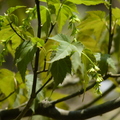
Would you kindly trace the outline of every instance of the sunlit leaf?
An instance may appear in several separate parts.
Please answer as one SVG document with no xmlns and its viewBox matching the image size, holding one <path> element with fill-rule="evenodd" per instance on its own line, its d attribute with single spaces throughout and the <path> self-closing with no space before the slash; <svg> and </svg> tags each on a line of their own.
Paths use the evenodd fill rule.
<svg viewBox="0 0 120 120">
<path fill-rule="evenodd" d="M 119 25 L 120 25 L 120 14 L 119 16 L 120 9 L 116 7 L 117 8 L 113 8 L 112 11 L 114 21 Z"/>
<path fill-rule="evenodd" d="M 34 44 L 37 44 L 38 48 L 39 47 L 45 46 L 43 45 L 45 44 L 43 39 L 36 37 L 32 37 L 31 39 Z"/>
<path fill-rule="evenodd" d="M 67 1 L 66 1 L 62 4 L 64 4 L 64 6 L 68 7 L 71 11 L 72 12 L 78 12 L 76 5 L 74 3 Z"/>
<path fill-rule="evenodd" d="M 6 97 L 15 90 L 14 74 L 12 71 L 5 69 L 0 69 L 0 90 L 5 94 L 5 98 Z M 15 98 L 15 94 L 14 94 L 7 99 L 8 100 L 10 105 L 12 106 L 14 102 Z"/>
<path fill-rule="evenodd" d="M 89 11 L 91 12 L 86 12 L 88 13 L 86 17 L 81 23 L 79 27 L 80 27 L 80 32 L 83 32 L 81 33 L 86 34 L 87 31 L 87 35 L 90 34 L 88 35 L 94 38 L 94 40 L 100 40 L 101 35 L 102 37 L 103 31 L 105 28 L 105 12 L 101 11 Z M 89 34 L 88 32 L 92 31 L 90 32 L 93 32 Z"/>
<path fill-rule="evenodd" d="M 72 2 L 76 4 L 80 4 L 91 5 L 98 5 L 96 4 L 106 3 L 105 0 L 66 0 Z"/>
<path fill-rule="evenodd" d="M 42 28 L 45 32 L 48 37 L 49 27 L 50 29 L 51 18 L 50 13 L 48 8 L 44 6 L 41 6 L 41 16 L 45 16 L 43 17 L 41 17 L 41 19 L 43 26 Z"/>
<path fill-rule="evenodd" d="M 11 7 L 8 9 L 6 13 L 9 14 L 10 14 L 16 10 L 20 8 L 26 7 L 24 6 L 14 6 L 16 7 Z"/>
<path fill-rule="evenodd" d="M 48 4 L 53 4 L 60 3 L 60 0 L 47 0 Z"/>
<path fill-rule="evenodd" d="M 60 9 L 59 13 L 58 14 L 58 21 L 57 19 L 58 23 L 58 31 L 59 33 L 62 29 L 63 25 L 65 25 L 66 22 L 69 17 L 70 17 L 71 13 L 70 9 L 68 7 L 67 8 L 65 4 L 65 6 L 63 5 Z"/>
</svg>

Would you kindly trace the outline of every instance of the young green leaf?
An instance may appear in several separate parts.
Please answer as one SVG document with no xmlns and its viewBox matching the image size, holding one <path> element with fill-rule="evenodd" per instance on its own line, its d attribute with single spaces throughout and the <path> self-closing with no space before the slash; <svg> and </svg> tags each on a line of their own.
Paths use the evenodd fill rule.
<svg viewBox="0 0 120 120">
<path fill-rule="evenodd" d="M 58 31 L 59 33 L 62 29 L 63 25 L 65 25 L 66 22 L 69 17 L 70 17 L 71 13 L 70 9 L 67 7 L 65 6 L 67 5 L 63 5 L 60 9 L 60 12 L 58 14 L 58 20 L 57 18 L 58 26 Z"/>
<path fill-rule="evenodd" d="M 50 28 L 51 18 L 50 12 L 48 8 L 44 6 L 41 6 L 41 17 L 42 15 L 41 20 L 43 26 L 42 29 L 45 33 L 47 37 L 48 36 L 49 28 Z M 44 16 L 44 17 L 43 18 L 43 16 Z"/>
<path fill-rule="evenodd" d="M 30 42 L 32 41 L 24 41 L 24 43 L 23 41 L 17 49 L 16 48 L 15 59 L 15 63 L 17 64 L 18 70 L 19 70 L 23 80 L 23 82 L 25 78 L 25 74 L 27 67 L 28 63 L 31 62 L 34 56 L 34 54 L 36 51 L 36 43 L 35 45 Z"/>
<path fill-rule="evenodd" d="M 13 72 L 7 69 L 0 69 L 0 89 L 5 95 L 6 96 L 7 96 L 15 90 L 14 74 Z M 15 94 L 14 94 L 7 99 L 8 100 L 10 105 L 12 106 L 14 102 L 15 98 Z"/>
<path fill-rule="evenodd" d="M 66 0 L 72 2 L 76 4 L 80 4 L 89 5 L 95 5 L 103 3 L 106 3 L 105 0 Z"/>
<path fill-rule="evenodd" d="M 67 74 L 67 73 L 71 73 L 71 61 L 69 56 L 66 56 L 66 57 L 57 61 L 53 62 L 50 70 L 54 79 L 55 84 L 56 86 L 60 83 L 62 83 Z"/>
<path fill-rule="evenodd" d="M 8 9 L 6 13 L 9 14 L 10 14 L 16 10 L 20 8 L 26 7 L 24 6 L 14 6 L 16 7 L 11 7 Z"/>
<path fill-rule="evenodd" d="M 120 24 L 120 13 L 119 15 L 120 9 L 116 7 L 117 8 L 113 8 L 112 11 L 113 19 L 119 26 Z"/>
<path fill-rule="evenodd" d="M 94 39 L 94 40 L 98 40 L 96 41 L 100 40 L 101 37 L 105 28 L 105 14 L 106 16 L 105 12 L 101 11 L 89 11 L 91 12 L 87 12 L 87 17 L 86 15 L 85 19 L 83 19 L 79 26 L 80 30 L 80 34 L 81 32 L 80 36 L 83 35 L 81 36 L 85 35 L 88 36 L 86 35 L 91 36 L 95 36 Z M 83 39 L 85 40 L 85 36 Z M 92 40 L 91 42 L 93 43 Z"/>
</svg>

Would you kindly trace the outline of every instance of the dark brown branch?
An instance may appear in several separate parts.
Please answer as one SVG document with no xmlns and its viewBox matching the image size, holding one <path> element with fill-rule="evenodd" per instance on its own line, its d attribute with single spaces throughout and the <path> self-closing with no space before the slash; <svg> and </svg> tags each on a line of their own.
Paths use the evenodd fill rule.
<svg viewBox="0 0 120 120">
<path fill-rule="evenodd" d="M 36 93 L 36 95 L 49 83 L 51 81 L 52 77 L 50 77 L 45 83 Z"/>
<path fill-rule="evenodd" d="M 43 102 L 38 104 L 38 108 L 36 108 L 34 115 L 42 115 L 48 117 L 55 118 L 53 119 L 66 120 L 73 120 L 74 117 L 74 120 L 82 120 L 97 116 L 118 108 L 119 106 L 120 108 L 120 98 L 117 98 L 117 99 L 110 101 L 104 103 L 87 109 L 76 111 L 68 111 L 59 109 L 53 106 L 48 102 L 50 101 Z M 0 112 L 0 116 L 1 120 L 11 120 L 15 118 L 24 108 L 25 107 L 19 107 L 19 108 L 8 110 L 3 110 Z M 29 109 L 24 116 L 25 117 L 33 115 L 33 113 L 31 109 Z"/>
<path fill-rule="evenodd" d="M 102 98 L 112 91 L 112 90 L 116 88 L 116 86 L 117 85 L 113 84 L 103 93 L 101 93 L 103 94 L 99 96 L 89 103 L 77 109 L 78 110 L 84 109 L 89 107 Z M 118 85 L 120 82 L 120 81 L 118 81 Z"/>
<path fill-rule="evenodd" d="M 110 1 L 109 4 L 110 2 L 109 9 L 109 39 L 108 50 L 108 54 L 110 54 L 112 45 L 113 34 L 112 31 L 112 0 L 108 0 Z"/>
<path fill-rule="evenodd" d="M 34 99 L 35 99 L 37 94 L 36 93 L 36 87 L 37 81 L 37 77 L 38 73 L 37 75 L 38 68 L 39 64 L 38 66 L 39 60 L 40 50 L 38 47 L 35 55 L 35 58 L 34 68 L 33 75 L 34 73 L 33 80 L 32 91 L 31 96 L 27 104 L 23 110 L 17 117 L 15 120 L 20 120 L 25 114 L 28 110 L 32 104 Z M 37 37 L 40 38 L 41 36 L 41 23 L 40 8 L 40 4 L 39 6 L 40 1 L 39 0 L 35 0 L 37 10 L 37 14 L 38 24 Z"/>
<path fill-rule="evenodd" d="M 107 79 L 109 77 L 116 78 L 120 77 L 120 74 L 114 74 L 110 72 L 106 74 Z"/>
<path fill-rule="evenodd" d="M 48 72 L 48 70 L 41 70 L 43 71 L 38 71 L 37 74 L 43 73 L 44 72 Z"/>
<path fill-rule="evenodd" d="M 14 93 L 15 93 L 16 89 L 15 91 L 11 92 L 9 95 L 4 98 L 0 100 L 0 102 L 2 102 L 8 98 Z"/>
<path fill-rule="evenodd" d="M 115 78 L 116 78 L 120 77 L 120 74 L 114 74 L 110 72 L 109 71 L 106 75 L 105 73 L 105 76 L 103 76 L 104 81 L 105 80 L 110 77 Z"/>
<path fill-rule="evenodd" d="M 24 41 L 26 40 L 16 31 L 12 25 L 12 23 L 9 23 L 9 24 L 12 29 L 16 34 L 18 36 Z"/>
</svg>

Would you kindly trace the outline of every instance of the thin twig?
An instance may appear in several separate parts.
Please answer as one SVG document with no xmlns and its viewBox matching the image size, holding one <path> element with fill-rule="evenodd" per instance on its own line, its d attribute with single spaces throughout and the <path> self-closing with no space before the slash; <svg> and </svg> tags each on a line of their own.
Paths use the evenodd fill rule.
<svg viewBox="0 0 120 120">
<path fill-rule="evenodd" d="M 110 72 L 108 72 L 103 78 L 104 80 L 110 77 L 115 78 L 116 78 L 120 77 L 120 74 L 114 74 Z"/>
<path fill-rule="evenodd" d="M 12 23 L 9 23 L 9 24 L 12 29 L 16 34 L 18 36 L 24 41 L 26 40 L 16 31 L 12 25 Z"/>
<path fill-rule="evenodd" d="M 57 100 L 51 101 L 51 104 L 54 105 L 60 102 L 62 102 L 66 100 L 70 99 L 76 96 L 80 95 L 84 93 L 84 89 L 81 89 L 81 90 L 68 96 Z M 94 83 L 87 87 L 86 90 L 87 91 L 95 86 L 96 82 L 94 82 Z"/>
<path fill-rule="evenodd" d="M 51 22 L 51 27 L 49 33 L 48 32 L 48 37 L 46 38 L 45 43 L 49 40 L 48 39 L 52 32 L 56 24 L 56 21 L 53 25 Z"/>
<path fill-rule="evenodd" d="M 14 90 L 14 91 L 9 94 L 9 95 L 4 98 L 0 100 L 0 102 L 2 102 L 8 98 L 14 93 L 15 93 L 16 90 Z"/>
<path fill-rule="evenodd" d="M 48 70 L 41 70 L 43 71 L 38 71 L 37 74 L 43 73 L 44 72 L 48 72 Z"/>
<path fill-rule="evenodd" d="M 103 93 L 101 93 L 103 94 L 99 96 L 89 103 L 75 110 L 81 110 L 87 108 L 92 105 L 97 101 L 104 97 L 105 96 L 109 93 L 114 89 L 117 87 L 115 86 L 117 85 L 113 84 Z M 120 81 L 118 81 L 118 85 L 120 82 Z"/>
<path fill-rule="evenodd" d="M 113 120 L 117 117 L 118 117 L 119 114 L 120 116 L 120 109 L 116 114 L 109 119 L 109 120 Z"/>
<path fill-rule="evenodd" d="M 25 114 L 28 110 L 32 104 L 34 99 L 36 96 L 36 91 L 37 77 L 38 73 L 37 75 L 38 68 L 39 64 L 38 66 L 39 60 L 40 49 L 38 47 L 35 55 L 35 66 L 34 64 L 35 67 L 33 73 L 34 75 L 33 80 L 32 91 L 31 96 L 26 106 L 23 110 L 18 116 L 15 120 L 20 120 Z M 41 23 L 40 8 L 40 4 L 39 6 L 40 2 L 39 0 L 35 0 L 35 3 L 37 8 L 37 12 L 38 24 L 37 37 L 40 38 L 41 36 Z"/>
<path fill-rule="evenodd" d="M 36 93 L 36 95 L 49 83 L 51 81 L 52 77 L 52 75 L 44 84 Z"/>
<path fill-rule="evenodd" d="M 108 0 L 110 1 L 109 4 L 110 2 L 109 9 L 109 41 L 108 50 L 108 54 L 110 54 L 112 45 L 113 34 L 112 31 L 112 0 Z"/>
</svg>

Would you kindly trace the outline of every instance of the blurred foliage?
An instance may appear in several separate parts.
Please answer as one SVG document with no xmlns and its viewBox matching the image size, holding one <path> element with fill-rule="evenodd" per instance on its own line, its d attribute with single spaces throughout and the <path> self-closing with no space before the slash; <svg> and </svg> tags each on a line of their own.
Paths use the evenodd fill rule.
<svg viewBox="0 0 120 120">
<path fill-rule="evenodd" d="M 59 88 L 64 81 L 67 75 L 69 74 L 77 76 L 79 79 L 78 84 L 83 88 L 85 94 L 87 86 L 93 81 L 91 80 L 97 81 L 94 89 L 96 93 L 101 94 L 100 88 L 100 84 L 107 72 L 113 72 L 117 74 L 120 69 L 119 67 L 120 63 L 120 46 L 119 42 L 120 36 L 119 34 L 120 30 L 120 8 L 112 8 L 112 13 L 111 30 L 109 33 L 110 25 L 110 15 L 103 11 L 91 11 L 87 12 L 84 18 L 79 18 L 79 12 L 76 5 L 82 4 L 90 6 L 91 5 L 95 5 L 104 4 L 109 10 L 109 3 L 103 0 L 79 0 L 62 0 L 64 1 L 56 0 L 41 0 L 45 5 L 40 5 L 41 25 L 41 38 L 36 37 L 36 31 L 33 30 L 37 28 L 31 23 L 35 20 L 37 20 L 37 11 L 36 6 L 31 5 L 34 3 L 32 2 L 27 7 L 25 2 L 30 2 L 28 1 L 18 0 L 14 1 L 12 0 L 4 1 L 6 0 L 1 0 L 0 3 L 7 6 L 7 11 L 5 7 L 4 15 L 0 15 L 0 43 L 1 47 L 0 56 L 0 66 L 5 61 L 4 56 L 9 53 L 11 54 L 14 60 L 14 64 L 17 68 L 17 72 L 2 68 L 0 70 L 0 99 L 1 101 L 0 106 L 2 107 L 3 103 L 8 103 L 7 108 L 12 108 L 22 104 L 28 100 L 30 96 L 32 89 L 32 81 L 35 75 L 37 75 L 37 91 L 52 75 L 52 79 L 50 85 L 52 85 L 52 90 L 49 90 L 49 87 L 45 87 L 36 98 L 34 103 L 31 109 L 33 110 L 40 101 L 44 99 L 54 100 L 62 98 L 67 95 L 63 93 L 58 93 L 54 90 Z M 35 55 L 38 48 L 40 51 L 40 55 L 39 60 L 37 64 L 39 67 L 39 71 L 34 72 Z M 109 35 L 112 34 L 113 36 L 111 47 L 110 52 L 112 54 L 108 54 L 108 44 L 110 40 Z M 64 109 L 70 109 L 64 102 L 57 106 Z M 66 27 L 66 31 L 70 33 L 68 36 L 63 32 L 64 27 Z M 1 100 L 6 97 L 8 99 Z M 2 5 L 0 9 L 3 9 Z M 33 6 L 32 8 L 29 6 Z"/>
</svg>

